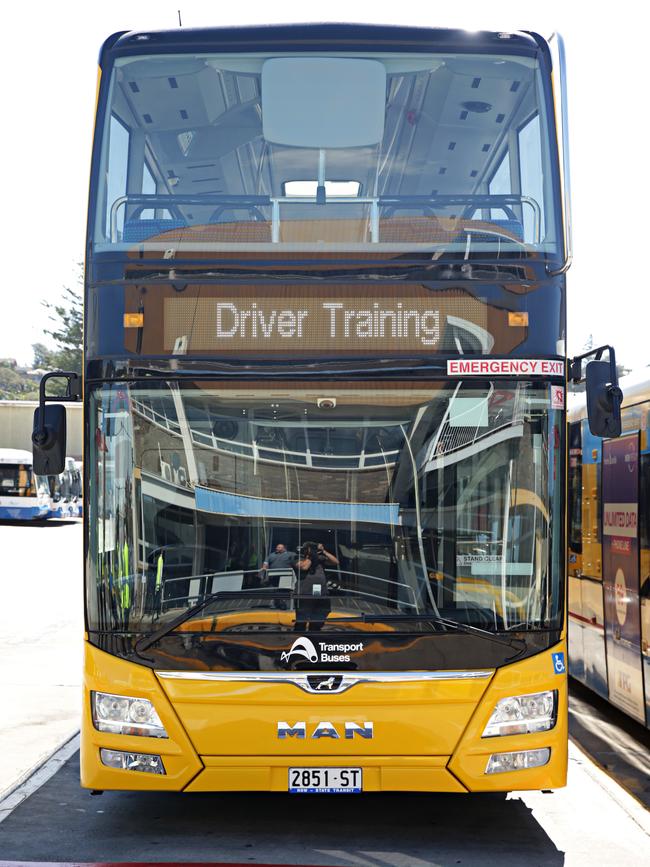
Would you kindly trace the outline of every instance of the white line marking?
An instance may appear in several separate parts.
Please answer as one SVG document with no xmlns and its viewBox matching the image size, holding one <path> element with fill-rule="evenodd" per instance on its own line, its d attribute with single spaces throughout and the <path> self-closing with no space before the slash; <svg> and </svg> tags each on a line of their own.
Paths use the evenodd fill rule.
<svg viewBox="0 0 650 867">
<path fill-rule="evenodd" d="M 0 824 L 4 821 L 15 809 L 57 773 L 66 762 L 79 750 L 80 738 L 78 731 L 43 762 L 28 772 L 26 776 L 4 796 L 0 800 Z"/>
</svg>

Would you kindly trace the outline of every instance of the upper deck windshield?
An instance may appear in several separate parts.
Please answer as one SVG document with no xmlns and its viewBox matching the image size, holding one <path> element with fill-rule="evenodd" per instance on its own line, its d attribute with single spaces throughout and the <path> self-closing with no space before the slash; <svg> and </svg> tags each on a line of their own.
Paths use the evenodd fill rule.
<svg viewBox="0 0 650 867">
<path fill-rule="evenodd" d="M 113 68 L 106 110 L 103 114 L 102 147 L 94 194 L 94 249 L 146 250 L 177 258 L 196 251 L 300 251 L 431 252 L 435 258 L 445 255 L 554 258 L 560 254 L 553 128 L 549 115 L 549 86 L 535 58 L 511 54 L 292 54 L 188 54 L 118 57 Z"/>
<path fill-rule="evenodd" d="M 520 383 L 317 383 L 246 388 L 236 383 L 105 385 L 92 393 L 90 406 L 91 446 L 88 629 L 153 634 L 214 592 L 221 595 L 190 618 L 180 629 L 218 633 L 303 630 L 356 628 L 363 617 L 385 629 L 431 629 L 431 624 L 406 619 L 411 616 L 442 617 L 493 632 L 558 629 L 562 619 L 561 550 L 561 413 L 551 408 L 549 385 Z"/>
</svg>

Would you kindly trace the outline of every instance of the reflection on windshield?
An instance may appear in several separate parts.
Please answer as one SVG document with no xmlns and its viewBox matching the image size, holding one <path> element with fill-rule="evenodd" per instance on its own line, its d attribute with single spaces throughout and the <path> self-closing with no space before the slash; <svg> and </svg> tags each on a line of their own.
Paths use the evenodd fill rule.
<svg viewBox="0 0 650 867">
<path fill-rule="evenodd" d="M 432 614 L 494 631 L 557 627 L 560 610 L 560 535 L 550 531 L 559 507 L 560 417 L 550 409 L 549 388 L 528 383 L 386 384 L 289 385 L 259 388 L 199 382 L 185 388 L 171 382 L 144 387 L 108 385 L 94 392 L 92 406 L 95 450 L 91 483 L 91 570 L 95 578 L 89 582 L 89 618 L 92 629 L 153 632 L 212 594 L 220 594 L 181 627 L 190 631 L 318 630 L 367 615 L 389 622 L 391 616 Z"/>
</svg>

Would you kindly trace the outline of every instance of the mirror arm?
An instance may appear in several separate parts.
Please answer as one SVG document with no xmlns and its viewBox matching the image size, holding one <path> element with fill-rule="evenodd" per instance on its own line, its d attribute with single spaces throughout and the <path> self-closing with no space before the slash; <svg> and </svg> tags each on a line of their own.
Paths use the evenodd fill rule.
<svg viewBox="0 0 650 867">
<path fill-rule="evenodd" d="M 609 345 L 605 345 L 569 359 L 568 372 L 568 380 L 576 385 L 586 380 L 583 371 L 583 362 L 587 359 L 596 361 L 600 361 L 605 351 L 607 351 L 610 365 L 610 381 L 614 387 L 617 387 L 618 381 L 616 363 L 615 351 L 613 347 Z"/>
<path fill-rule="evenodd" d="M 40 381 L 39 388 L 39 428 L 33 433 L 32 440 L 36 446 L 43 446 L 47 440 L 47 433 L 45 425 L 45 414 L 44 410 L 46 402 L 77 401 L 81 399 L 81 384 L 82 382 L 80 374 L 70 371 L 57 370 L 44 374 Z M 67 387 L 66 394 L 62 396 L 46 395 L 46 385 L 49 379 L 63 378 L 67 380 Z"/>
</svg>

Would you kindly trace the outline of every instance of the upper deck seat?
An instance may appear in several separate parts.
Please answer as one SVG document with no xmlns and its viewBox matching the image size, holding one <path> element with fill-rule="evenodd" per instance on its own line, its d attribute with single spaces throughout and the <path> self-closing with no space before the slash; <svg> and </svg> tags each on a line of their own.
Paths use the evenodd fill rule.
<svg viewBox="0 0 650 867">
<path fill-rule="evenodd" d="M 170 230 L 186 229 L 186 222 L 181 220 L 172 218 L 148 219 L 139 219 L 135 218 L 126 221 L 123 229 L 122 240 L 127 243 L 135 243 L 150 240 L 161 234 Z"/>
<path fill-rule="evenodd" d="M 126 222 L 123 233 L 123 241 L 127 243 L 151 242 L 172 240 L 190 245 L 194 243 L 263 243 L 271 241 L 271 225 L 263 221 L 237 222 L 191 225 L 176 219 L 166 219 L 144 220 L 133 219 Z"/>
</svg>

